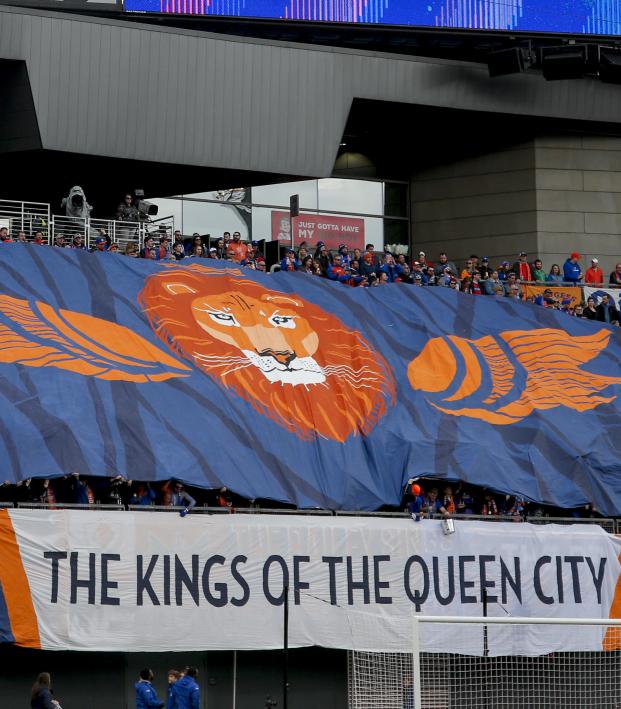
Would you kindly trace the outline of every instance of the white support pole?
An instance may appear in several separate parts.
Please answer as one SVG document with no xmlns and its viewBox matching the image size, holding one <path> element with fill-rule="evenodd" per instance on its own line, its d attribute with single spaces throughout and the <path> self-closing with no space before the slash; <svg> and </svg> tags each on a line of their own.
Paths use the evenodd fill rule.
<svg viewBox="0 0 621 709">
<path fill-rule="evenodd" d="M 413 709 L 422 709 L 422 680 L 420 666 L 420 629 L 419 618 L 413 614 L 412 633 L 412 680 L 413 702 Z"/>
<path fill-rule="evenodd" d="M 236 697 L 237 675 L 237 650 L 233 650 L 233 671 L 232 694 L 232 709 L 236 709 Z"/>
</svg>

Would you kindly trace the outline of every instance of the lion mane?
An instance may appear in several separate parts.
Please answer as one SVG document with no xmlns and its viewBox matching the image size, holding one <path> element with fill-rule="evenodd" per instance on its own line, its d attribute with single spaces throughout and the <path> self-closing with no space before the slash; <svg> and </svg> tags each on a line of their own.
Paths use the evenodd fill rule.
<svg viewBox="0 0 621 709">
<path fill-rule="evenodd" d="M 338 318 L 297 295 L 271 290 L 245 277 L 236 269 L 194 266 L 181 268 L 172 266 L 147 279 L 139 300 L 157 336 L 185 360 L 190 362 L 222 387 L 233 392 L 252 405 L 254 409 L 305 441 L 317 436 L 342 442 L 352 435 L 367 435 L 383 416 L 395 397 L 395 383 L 388 364 L 359 333 L 345 326 Z M 297 357 L 298 362 L 312 362 L 313 383 L 292 383 L 285 380 L 271 381 L 256 363 L 264 355 L 259 349 L 249 352 L 248 337 L 257 331 L 268 332 L 258 320 L 270 307 L 273 318 L 275 305 L 284 303 L 289 319 L 296 318 L 297 329 L 279 329 L 277 336 L 287 342 L 288 361 Z M 242 320 L 246 325 L 222 328 L 222 336 L 213 336 L 213 330 L 200 326 L 196 310 L 210 315 L 216 298 L 218 303 L 227 302 L 226 315 L 220 314 L 216 317 Z M 311 341 L 313 351 L 300 356 L 300 352 Z"/>
</svg>

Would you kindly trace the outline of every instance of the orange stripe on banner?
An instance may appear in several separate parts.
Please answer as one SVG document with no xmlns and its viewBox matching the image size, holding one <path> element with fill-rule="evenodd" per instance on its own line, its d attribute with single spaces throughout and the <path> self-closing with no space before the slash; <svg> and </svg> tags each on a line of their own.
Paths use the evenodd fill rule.
<svg viewBox="0 0 621 709">
<path fill-rule="evenodd" d="M 7 509 L 0 510 L 0 581 L 11 625 L 11 630 L 17 646 L 40 649 L 41 645 L 37 620 L 33 604 L 28 581 L 21 558 L 15 532 Z"/>
</svg>

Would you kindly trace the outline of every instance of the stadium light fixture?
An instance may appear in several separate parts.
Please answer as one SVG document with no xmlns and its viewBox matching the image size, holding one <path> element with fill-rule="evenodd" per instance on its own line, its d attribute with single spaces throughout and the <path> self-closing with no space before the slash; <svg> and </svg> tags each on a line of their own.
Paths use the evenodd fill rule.
<svg viewBox="0 0 621 709">
<path fill-rule="evenodd" d="M 487 55 L 487 64 L 490 77 L 502 76 L 526 71 L 532 64 L 530 50 L 520 47 L 510 47 L 510 48 L 492 52 Z"/>
<path fill-rule="evenodd" d="M 543 76 L 548 81 L 584 78 L 587 70 L 587 49 L 586 45 L 567 44 L 567 45 L 552 47 L 545 47 L 541 49 L 541 65 Z"/>
<path fill-rule="evenodd" d="M 621 84 L 621 51 L 612 49 L 601 49 L 599 57 L 598 75 L 601 81 L 608 83 Z"/>
</svg>

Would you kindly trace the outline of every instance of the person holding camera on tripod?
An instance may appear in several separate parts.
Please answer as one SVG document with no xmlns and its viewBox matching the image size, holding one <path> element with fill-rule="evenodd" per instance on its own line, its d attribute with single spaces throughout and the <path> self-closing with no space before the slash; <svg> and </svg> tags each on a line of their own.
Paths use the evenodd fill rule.
<svg viewBox="0 0 621 709">
<path fill-rule="evenodd" d="M 116 221 L 135 222 L 139 222 L 139 213 L 137 208 L 134 204 L 132 195 L 128 193 L 125 196 L 123 201 L 117 206 Z"/>
</svg>

